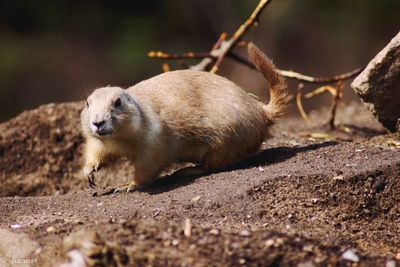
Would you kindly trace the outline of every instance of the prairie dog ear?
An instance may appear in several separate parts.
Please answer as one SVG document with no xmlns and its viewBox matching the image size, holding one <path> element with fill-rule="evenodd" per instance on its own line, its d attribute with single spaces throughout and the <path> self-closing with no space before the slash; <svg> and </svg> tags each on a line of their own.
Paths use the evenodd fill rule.
<svg viewBox="0 0 400 267">
<path fill-rule="evenodd" d="M 125 91 L 122 95 L 122 96 L 130 102 L 133 102 L 133 98 L 130 94 Z"/>
<path fill-rule="evenodd" d="M 129 103 L 134 105 L 137 106 L 138 104 L 134 97 L 128 93 L 126 91 L 125 93 L 124 91 L 123 96 Z"/>
</svg>

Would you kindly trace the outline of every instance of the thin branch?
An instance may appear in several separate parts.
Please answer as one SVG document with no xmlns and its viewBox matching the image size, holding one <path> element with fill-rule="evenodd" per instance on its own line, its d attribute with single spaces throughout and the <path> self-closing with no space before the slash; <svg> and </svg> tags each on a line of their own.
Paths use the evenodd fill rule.
<svg viewBox="0 0 400 267">
<path fill-rule="evenodd" d="M 226 40 L 227 36 L 227 34 L 228 33 L 224 32 L 222 33 L 221 33 L 217 41 L 213 46 L 211 50 L 211 51 L 216 50 L 220 48 L 222 43 Z"/>
<path fill-rule="evenodd" d="M 330 86 L 322 86 L 304 95 L 304 98 L 308 99 L 312 97 L 316 96 L 322 93 L 327 92 L 331 93 L 332 96 L 335 96 L 336 94 L 336 89 L 334 87 Z"/>
<path fill-rule="evenodd" d="M 212 64 L 216 59 L 221 50 L 221 47 L 227 37 L 227 33 L 223 32 L 219 37 L 217 41 L 213 46 L 209 54 L 210 54 L 210 57 L 206 57 L 202 59 L 199 63 L 195 65 L 190 67 L 190 69 L 195 70 L 203 71 L 207 70 L 208 66 Z"/>
<path fill-rule="evenodd" d="M 168 63 L 164 63 L 162 66 L 163 72 L 169 72 L 170 71 L 170 67 Z"/>
<path fill-rule="evenodd" d="M 230 39 L 230 40 L 226 42 L 226 45 L 221 45 L 221 48 L 223 48 L 218 56 L 218 57 L 215 63 L 210 72 L 212 73 L 216 73 L 217 72 L 222 61 L 226 54 L 230 52 L 235 45 L 241 38 L 250 28 L 250 27 L 254 25 L 255 22 L 257 22 L 261 13 L 267 5 L 268 4 L 272 2 L 272 0 L 261 0 L 253 12 L 250 16 L 239 28 L 233 35 Z"/>
<path fill-rule="evenodd" d="M 331 110 L 331 116 L 329 121 L 329 125 L 331 130 L 335 129 L 335 122 L 336 112 L 338 104 L 341 99 L 343 95 L 342 92 L 344 88 L 344 82 L 342 81 L 338 81 L 336 87 L 336 93 L 335 93 L 333 102 Z"/>
<path fill-rule="evenodd" d="M 229 40 L 225 41 L 227 37 L 227 33 L 223 32 L 221 34 L 209 53 L 194 53 L 192 52 L 180 54 L 170 54 L 159 51 L 152 51 L 148 53 L 148 56 L 152 58 L 160 58 L 165 60 L 188 59 L 203 59 L 197 64 L 190 67 L 191 69 L 205 71 L 209 65 L 214 64 L 210 72 L 215 74 L 226 55 L 241 63 L 251 68 L 255 68 L 252 62 L 248 60 L 248 58 L 236 53 L 231 50 L 236 46 L 242 46 L 246 44 L 246 42 L 240 40 L 258 20 L 261 13 L 272 0 L 261 0 L 249 18 L 240 26 Z M 358 68 L 358 69 L 332 77 L 314 77 L 305 75 L 294 71 L 280 70 L 279 71 L 282 76 L 303 82 L 314 83 L 331 83 L 352 78 L 359 74 L 364 68 Z"/>
<path fill-rule="evenodd" d="M 218 40 L 214 45 L 209 54 L 212 56 L 206 57 L 202 59 L 199 63 L 191 67 L 191 69 L 203 71 L 208 70 L 210 65 L 214 64 L 210 72 L 215 73 L 217 72 L 222 61 L 227 54 L 231 51 L 233 47 L 243 45 L 243 43 L 240 43 L 240 40 L 249 29 L 252 26 L 257 22 L 259 17 L 261 13 L 264 9 L 272 0 L 261 0 L 253 12 L 247 20 L 242 24 L 228 41 L 225 41 L 226 37 L 227 37 L 226 33 L 221 34 Z"/>
<path fill-rule="evenodd" d="M 296 103 L 300 113 L 303 119 L 304 119 L 307 124 L 310 124 L 310 121 L 307 114 L 304 109 L 302 103 L 301 98 L 302 100 L 302 89 L 304 88 L 304 84 L 303 83 L 299 83 L 297 88 L 296 95 Z"/>
<path fill-rule="evenodd" d="M 166 60 L 188 59 L 201 59 L 209 57 L 214 57 L 208 53 L 195 53 L 191 52 L 179 54 L 173 54 L 165 53 L 161 51 L 151 51 L 148 53 L 148 57 L 153 58 L 160 58 Z"/>
<path fill-rule="evenodd" d="M 297 80 L 302 82 L 313 83 L 331 83 L 352 78 L 358 75 L 364 68 L 357 68 L 357 69 L 341 74 L 331 77 L 315 77 L 306 75 L 293 71 L 282 70 L 278 70 L 282 76 L 288 78 Z M 148 57 L 155 58 L 160 58 L 164 60 L 189 59 L 202 59 L 215 60 L 217 56 L 215 56 L 210 53 L 194 53 L 192 52 L 180 54 L 171 54 L 165 53 L 161 51 L 152 51 L 148 53 Z M 246 57 L 239 54 L 234 51 L 230 51 L 227 56 L 240 63 L 252 69 L 256 69 L 253 63 Z"/>
<path fill-rule="evenodd" d="M 357 68 L 357 69 L 341 74 L 331 77 L 314 77 L 305 75 L 297 72 L 291 71 L 282 70 L 278 70 L 282 76 L 293 79 L 298 80 L 302 82 L 313 83 L 329 83 L 336 82 L 342 80 L 346 80 L 354 77 L 358 75 L 364 68 Z M 253 69 L 257 69 L 256 68 L 253 63 L 246 57 L 239 54 L 232 50 L 227 56 L 231 58 L 242 64 L 247 66 Z"/>
<path fill-rule="evenodd" d="M 316 83 L 331 83 L 335 82 L 352 78 L 356 76 L 360 73 L 361 73 L 364 68 L 357 68 L 357 69 L 338 75 L 331 77 L 315 77 L 309 76 L 296 72 L 292 71 L 280 70 L 280 74 L 285 77 L 295 79 L 303 82 Z"/>
</svg>

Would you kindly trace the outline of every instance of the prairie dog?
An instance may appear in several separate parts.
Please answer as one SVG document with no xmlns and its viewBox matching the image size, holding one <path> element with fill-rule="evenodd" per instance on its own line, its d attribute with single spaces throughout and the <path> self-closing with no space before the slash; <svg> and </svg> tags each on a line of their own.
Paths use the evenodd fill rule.
<svg viewBox="0 0 400 267">
<path fill-rule="evenodd" d="M 278 73 L 274 65 L 254 44 L 250 43 L 248 47 L 248 53 L 252 61 L 270 85 L 270 102 L 266 104 L 258 101 L 232 82 L 220 76 L 206 72 L 183 70 L 167 72 L 141 82 L 125 90 L 118 87 L 105 87 L 97 89 L 88 97 L 86 106 L 81 114 L 82 131 L 86 140 L 84 173 L 89 179 L 89 185 L 94 185 L 94 172 L 109 159 L 116 156 L 125 156 L 135 165 L 135 174 L 131 183 L 118 189 L 130 191 L 150 184 L 156 180 L 160 172 L 174 162 L 194 162 L 204 171 L 215 171 L 220 170 L 242 159 L 251 153 L 256 152 L 267 135 L 268 129 L 283 112 L 287 104 L 287 94 L 285 81 Z"/>
</svg>

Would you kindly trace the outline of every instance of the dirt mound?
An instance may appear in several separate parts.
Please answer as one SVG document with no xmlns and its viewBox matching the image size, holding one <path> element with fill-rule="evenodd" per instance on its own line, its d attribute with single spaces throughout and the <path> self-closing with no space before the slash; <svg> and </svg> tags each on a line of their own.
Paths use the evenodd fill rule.
<svg viewBox="0 0 400 267">
<path fill-rule="evenodd" d="M 73 173 L 78 171 L 79 167 L 79 158 L 80 144 L 83 142 L 79 132 L 79 110 L 82 103 L 73 103 L 59 105 L 51 104 L 43 106 L 31 111 L 25 111 L 17 117 L 7 122 L 0 125 L 0 182 L 4 185 L 0 193 L 1 196 L 25 195 L 42 195 L 54 193 L 55 191 L 66 192 L 73 186 L 65 182 Z"/>
<path fill-rule="evenodd" d="M 99 252 L 91 256 L 90 251 L 84 252 L 87 261 L 109 265 L 116 262 L 129 266 L 208 266 L 295 266 L 300 263 L 306 266 L 351 266 L 357 258 L 361 266 L 381 266 L 400 257 L 400 155 L 399 134 L 384 135 L 382 128 L 359 104 L 340 109 L 339 117 L 346 132 L 326 131 L 324 112 L 310 113 L 312 125 L 307 125 L 299 118 L 286 118 L 271 129 L 272 138 L 266 141 L 262 150 L 257 154 L 226 171 L 199 177 L 188 177 L 178 180 L 172 175 L 161 180 L 150 188 L 129 194 L 94 197 L 81 173 L 81 154 L 83 138 L 80 134 L 79 114 L 83 102 L 47 105 L 23 113 L 14 119 L 0 125 L 0 181 L 3 185 L 0 191 L 0 199 L 0 228 L 14 228 L 9 231 L 28 234 L 31 239 L 39 244 L 41 249 L 31 262 L 37 262 L 37 266 L 52 266 L 67 259 L 67 250 L 60 253 L 62 241 L 80 230 L 84 233 L 96 232 L 99 239 L 96 246 Z M 101 170 L 96 177 L 101 186 L 121 184 L 130 180 L 134 168 L 122 159 L 115 167 Z M 189 218 L 191 226 L 189 236 L 185 223 Z"/>
<path fill-rule="evenodd" d="M 0 182 L 3 186 L 0 190 L 0 196 L 38 196 L 67 193 L 81 190 L 87 187 L 87 183 L 82 174 L 82 149 L 83 139 L 80 128 L 80 112 L 84 104 L 82 101 L 77 103 L 50 104 L 42 106 L 36 109 L 24 112 L 10 121 L 0 124 Z M 111 175 L 115 169 L 103 172 L 97 178 L 101 185 L 106 186 L 116 177 L 127 177 L 132 171 L 128 164 L 121 164 L 125 167 L 119 169 L 120 176 Z M 114 182 L 124 182 L 120 180 Z"/>
</svg>

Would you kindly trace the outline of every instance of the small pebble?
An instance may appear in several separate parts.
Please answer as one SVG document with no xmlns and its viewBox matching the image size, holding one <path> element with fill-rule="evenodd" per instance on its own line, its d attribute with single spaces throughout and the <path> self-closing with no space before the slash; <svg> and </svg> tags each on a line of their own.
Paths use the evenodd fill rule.
<svg viewBox="0 0 400 267">
<path fill-rule="evenodd" d="M 22 225 L 20 224 L 14 224 L 10 226 L 12 229 L 18 229 L 22 227 Z"/>
<path fill-rule="evenodd" d="M 312 245 L 306 245 L 303 247 L 303 251 L 310 252 L 312 252 L 314 248 L 314 246 Z"/>
<path fill-rule="evenodd" d="M 51 233 L 55 232 L 56 228 L 53 226 L 51 226 L 47 228 L 46 231 L 46 232 Z"/>
<path fill-rule="evenodd" d="M 192 202 L 198 202 L 196 201 L 200 200 L 201 196 L 199 196 L 201 195 L 197 196 L 191 199 Z"/>
<path fill-rule="evenodd" d="M 219 234 L 219 230 L 217 229 L 211 229 L 209 233 L 213 235 L 218 235 Z"/>
<path fill-rule="evenodd" d="M 344 180 L 344 176 L 342 175 L 337 175 L 339 176 L 334 176 L 332 179 L 335 181 L 340 181 Z"/>
<path fill-rule="evenodd" d="M 343 253 L 341 257 L 346 260 L 352 261 L 353 262 L 357 262 L 359 261 L 359 257 L 355 254 L 354 250 L 350 249 L 349 249 Z"/>
<path fill-rule="evenodd" d="M 249 230 L 245 229 L 241 231 L 240 231 L 239 235 L 244 237 L 248 237 L 251 236 L 251 232 Z"/>
<path fill-rule="evenodd" d="M 264 245 L 267 247 L 268 247 L 268 248 L 273 246 L 275 242 L 273 239 L 268 239 L 270 240 L 265 241 Z"/>
</svg>

